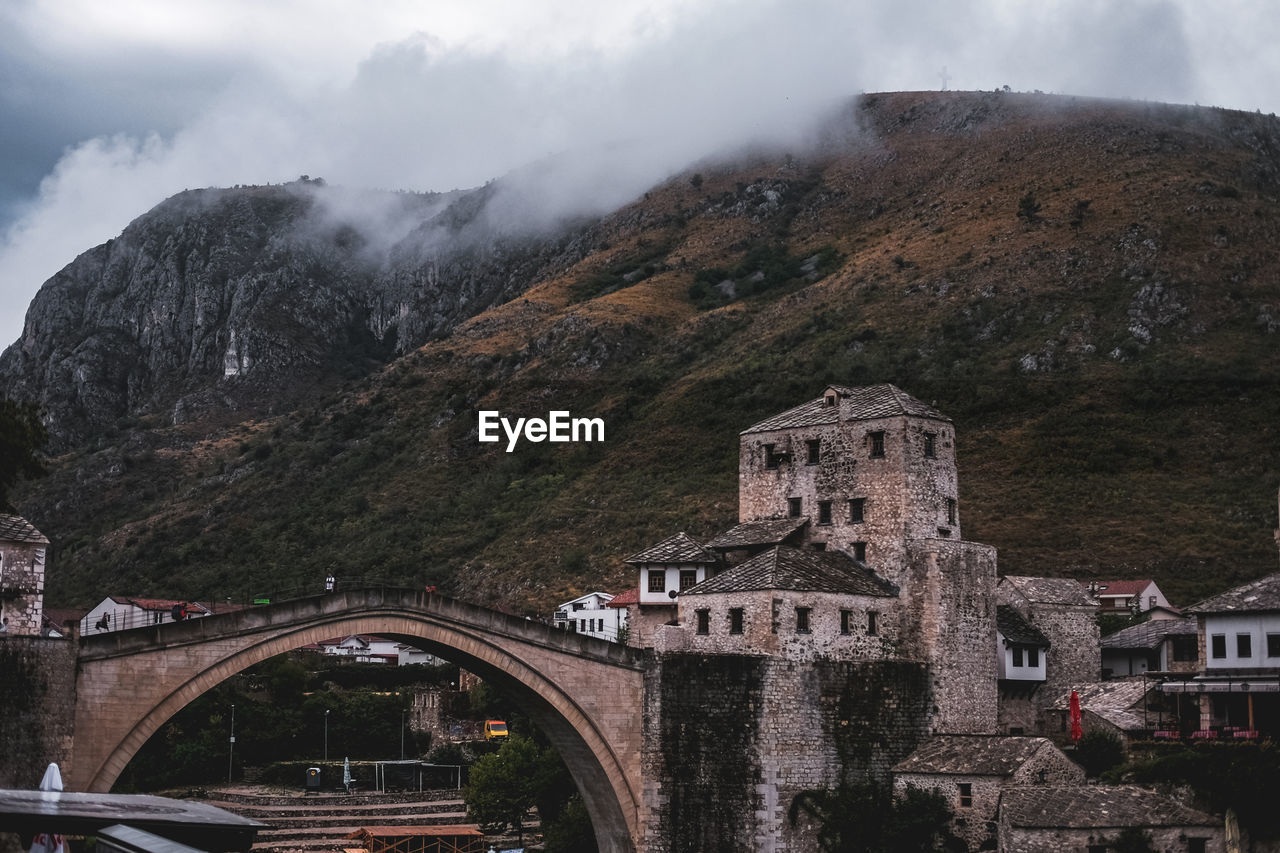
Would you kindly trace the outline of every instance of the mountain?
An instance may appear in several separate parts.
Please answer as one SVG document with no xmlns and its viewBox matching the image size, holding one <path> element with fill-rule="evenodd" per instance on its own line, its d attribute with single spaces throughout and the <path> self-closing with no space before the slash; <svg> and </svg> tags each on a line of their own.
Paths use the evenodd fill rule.
<svg viewBox="0 0 1280 853">
<path fill-rule="evenodd" d="M 1003 573 L 1155 578 L 1178 605 L 1273 570 L 1280 405 L 1280 123 L 1273 117 L 1203 108 L 1003 93 L 870 94 L 850 103 L 807 148 L 698 164 L 613 213 L 536 232 L 477 230 L 495 190 L 403 200 L 408 220 L 378 252 L 340 251 L 296 225 L 315 207 L 313 185 L 207 191 L 171 200 L 53 279 L 33 304 L 24 338 L 0 360 L 4 380 L 69 422 L 49 477 L 24 484 L 15 502 L 55 543 L 48 598 L 66 604 L 115 591 L 221 599 L 357 574 L 419 584 L 520 611 L 635 582 L 622 558 L 678 530 L 706 537 L 736 520 L 737 432 L 820 393 L 825 384 L 894 383 L 953 417 L 957 429 L 961 520 L 966 537 L 998 546 Z M 166 267 L 174 287 L 230 307 L 243 280 L 275 296 L 215 323 L 176 322 L 149 338 L 86 308 L 138 293 L 119 316 L 202 316 L 169 309 L 158 266 L 142 248 L 194 234 L 201 222 L 211 258 L 250 235 L 279 251 L 246 251 L 241 275 L 191 277 L 211 264 Z M 531 418 L 559 409 L 605 421 L 604 443 L 480 443 L 478 410 Z M 300 213 L 219 226 L 207 213 L 293 198 Z M 249 354 L 270 370 L 225 376 L 232 328 Z M 128 341 L 101 380 L 89 375 L 75 398 L 64 386 L 105 359 L 98 348 Z M 109 394 L 127 401 L 97 410 L 82 401 Z M 450 235 L 448 255 L 422 228 Z"/>
</svg>

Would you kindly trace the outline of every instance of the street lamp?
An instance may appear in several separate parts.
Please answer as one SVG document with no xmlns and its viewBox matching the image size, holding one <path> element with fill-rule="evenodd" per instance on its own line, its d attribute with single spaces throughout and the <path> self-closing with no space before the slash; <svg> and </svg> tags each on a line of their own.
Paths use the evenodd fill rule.
<svg viewBox="0 0 1280 853">
<path fill-rule="evenodd" d="M 327 727 L 330 710 L 326 708 L 324 715 L 324 759 L 327 763 L 328 757 L 328 748 Z"/>
<path fill-rule="evenodd" d="M 228 783 L 232 783 L 232 774 L 234 747 L 235 743 L 234 726 L 234 711 L 235 705 L 232 703 L 231 708 L 230 728 L 229 749 L 228 772 Z"/>
</svg>

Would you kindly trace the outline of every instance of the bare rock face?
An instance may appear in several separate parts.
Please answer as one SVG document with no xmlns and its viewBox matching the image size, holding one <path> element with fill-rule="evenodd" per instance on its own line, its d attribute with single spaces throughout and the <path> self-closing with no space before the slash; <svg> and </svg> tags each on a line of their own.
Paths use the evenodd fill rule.
<svg viewBox="0 0 1280 853">
<path fill-rule="evenodd" d="M 552 241 L 504 237 L 481 215 L 489 189 L 444 195 L 350 192 L 304 179 L 282 186 L 187 191 L 169 199 L 130 224 L 119 237 L 82 254 L 45 284 L 30 305 L 22 338 L 0 355 L 0 383 L 11 398 L 40 403 L 56 449 L 72 446 L 123 417 L 157 413 L 178 423 L 222 412 L 267 413 L 291 407 L 328 382 L 358 376 L 526 288 L 558 253 Z"/>
</svg>

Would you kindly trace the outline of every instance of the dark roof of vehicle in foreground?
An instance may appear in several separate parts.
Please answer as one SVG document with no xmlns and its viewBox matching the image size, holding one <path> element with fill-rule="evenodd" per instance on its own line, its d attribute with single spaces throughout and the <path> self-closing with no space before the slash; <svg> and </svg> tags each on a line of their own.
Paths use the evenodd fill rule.
<svg viewBox="0 0 1280 853">
<path fill-rule="evenodd" d="M 135 795 L 0 789 L 0 824 L 8 831 L 22 834 L 53 833 L 68 835 L 94 835 L 97 830 L 118 824 L 138 828 L 202 850 L 248 851 L 254 842 L 257 831 L 266 825 L 204 803 L 147 795 Z"/>
</svg>

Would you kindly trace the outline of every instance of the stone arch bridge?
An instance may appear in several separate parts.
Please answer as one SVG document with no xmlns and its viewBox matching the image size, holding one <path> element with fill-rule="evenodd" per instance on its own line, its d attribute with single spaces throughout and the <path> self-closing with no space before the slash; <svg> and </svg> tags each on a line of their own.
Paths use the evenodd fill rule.
<svg viewBox="0 0 1280 853">
<path fill-rule="evenodd" d="M 602 853 L 642 848 L 641 781 L 645 655 L 637 650 L 417 590 L 367 588 L 332 593 L 142 629 L 83 637 L 79 651 L 72 760 L 68 775 L 71 790 L 106 792 L 146 740 L 179 709 L 223 680 L 262 660 L 338 634 L 370 633 L 395 638 L 455 662 L 518 697 L 561 754 L 584 795 Z"/>
</svg>

